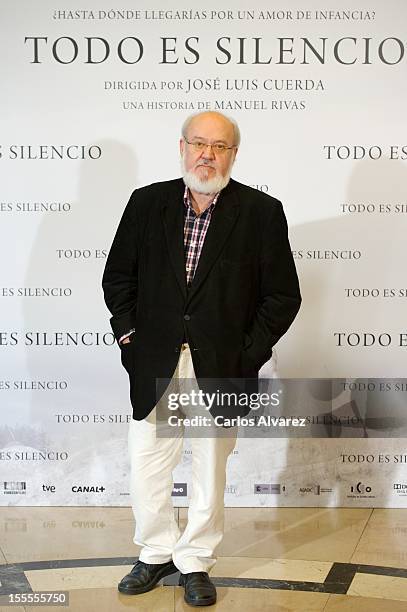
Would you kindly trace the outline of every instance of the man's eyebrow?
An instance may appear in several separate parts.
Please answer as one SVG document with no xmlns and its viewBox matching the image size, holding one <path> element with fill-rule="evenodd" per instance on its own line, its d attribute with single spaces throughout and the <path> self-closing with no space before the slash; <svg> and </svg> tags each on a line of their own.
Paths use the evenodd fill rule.
<svg viewBox="0 0 407 612">
<path fill-rule="evenodd" d="M 218 139 L 214 141 L 213 144 L 227 144 L 227 141 L 223 139 Z M 202 137 L 198 136 L 193 136 L 192 138 L 193 140 L 206 141 L 206 139 Z"/>
</svg>

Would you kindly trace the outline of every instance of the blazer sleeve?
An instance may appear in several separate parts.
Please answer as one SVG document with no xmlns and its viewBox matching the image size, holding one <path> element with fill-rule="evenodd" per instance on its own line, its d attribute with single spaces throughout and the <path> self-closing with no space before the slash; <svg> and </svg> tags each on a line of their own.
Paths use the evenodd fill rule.
<svg viewBox="0 0 407 612">
<path fill-rule="evenodd" d="M 286 219 L 281 202 L 275 200 L 275 205 L 271 207 L 272 211 L 263 227 L 260 261 L 260 286 L 259 299 L 251 326 L 246 335 L 246 348 L 255 363 L 262 365 L 271 357 L 272 348 L 287 331 L 297 315 L 301 302 L 300 287 L 288 237 L 288 229 Z"/>
<path fill-rule="evenodd" d="M 138 284 L 137 279 L 139 240 L 139 226 L 137 218 L 136 199 L 136 189 L 131 196 L 122 216 L 107 258 L 102 280 L 102 285 L 105 302 L 112 315 L 110 321 L 112 329 L 117 341 L 134 327 L 137 302 L 137 294 Z"/>
</svg>

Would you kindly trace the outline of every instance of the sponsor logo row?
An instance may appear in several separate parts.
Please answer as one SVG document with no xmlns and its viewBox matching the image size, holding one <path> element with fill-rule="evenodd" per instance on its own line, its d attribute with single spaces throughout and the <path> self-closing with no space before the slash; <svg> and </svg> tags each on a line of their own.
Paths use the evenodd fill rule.
<svg viewBox="0 0 407 612">
<path fill-rule="evenodd" d="M 372 499 L 376 498 L 372 486 L 361 481 L 348 486 L 346 497 L 350 499 Z M 253 495 L 277 495 L 286 494 L 290 492 L 289 486 L 279 483 L 255 483 L 253 486 Z M 333 489 L 312 483 L 301 486 L 294 492 L 300 495 L 314 495 L 318 496 L 333 493 Z M 23 495 L 27 493 L 27 481 L 3 481 L 3 494 L 8 495 Z M 76 484 L 71 487 L 71 492 L 75 494 L 102 494 L 107 491 L 106 487 L 102 485 L 90 484 L 85 484 Z M 174 483 L 172 493 L 172 497 L 186 497 L 188 494 L 188 483 Z M 403 483 L 398 482 L 392 484 L 392 493 L 399 496 L 407 496 L 407 483 Z M 56 493 L 56 486 L 52 484 L 42 484 L 41 489 L 42 492 L 52 494 Z M 224 491 L 229 494 L 238 494 L 238 485 L 228 484 Z M 129 495 L 127 492 L 120 495 Z"/>
<path fill-rule="evenodd" d="M 3 494 L 8 495 L 25 495 L 27 492 L 27 481 L 3 481 L 2 484 Z M 71 492 L 75 494 L 87 494 L 91 493 L 96 494 L 103 494 L 108 489 L 102 484 L 75 484 L 71 486 Z M 174 483 L 173 487 L 172 496 L 187 496 L 187 483 Z M 42 484 L 40 490 L 42 492 L 51 494 L 56 493 L 57 487 L 53 484 Z M 128 496 L 128 493 L 123 494 Z"/>
</svg>

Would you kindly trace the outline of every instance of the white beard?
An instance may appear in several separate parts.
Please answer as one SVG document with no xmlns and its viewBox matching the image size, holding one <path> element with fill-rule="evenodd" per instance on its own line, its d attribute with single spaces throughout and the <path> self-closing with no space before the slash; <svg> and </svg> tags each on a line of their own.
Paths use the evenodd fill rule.
<svg viewBox="0 0 407 612">
<path fill-rule="evenodd" d="M 217 193 L 227 186 L 230 178 L 233 162 L 231 162 L 229 169 L 225 176 L 223 176 L 216 172 L 216 176 L 210 179 L 204 180 L 200 179 L 193 171 L 186 171 L 183 156 L 181 156 L 180 160 L 183 179 L 185 184 L 190 190 L 203 194 L 208 195 Z"/>
</svg>

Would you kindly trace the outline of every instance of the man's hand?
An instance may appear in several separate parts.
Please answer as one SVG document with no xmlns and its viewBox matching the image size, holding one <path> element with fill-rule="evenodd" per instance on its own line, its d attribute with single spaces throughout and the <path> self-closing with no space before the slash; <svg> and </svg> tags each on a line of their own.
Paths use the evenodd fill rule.
<svg viewBox="0 0 407 612">
<path fill-rule="evenodd" d="M 120 345 L 131 343 L 133 334 L 134 334 L 135 330 L 133 327 L 130 331 L 120 337 L 118 341 L 119 346 L 122 346 Z"/>
</svg>

